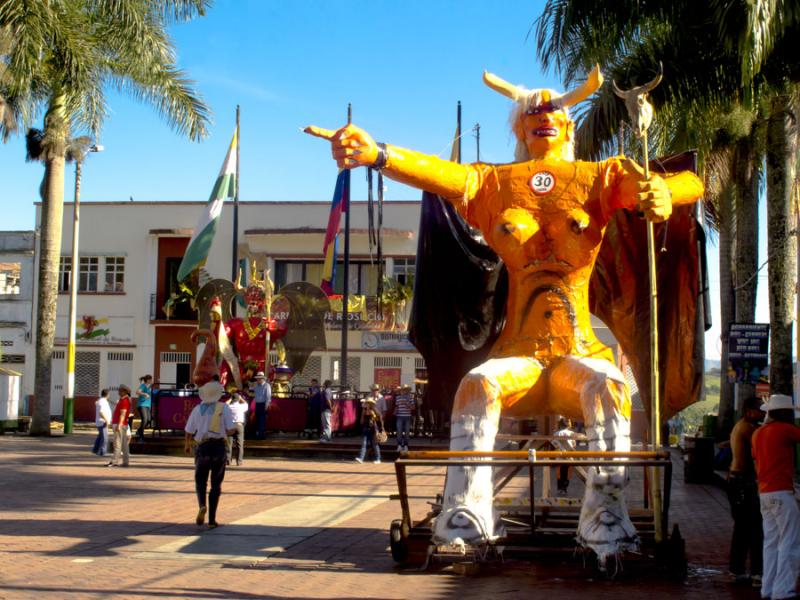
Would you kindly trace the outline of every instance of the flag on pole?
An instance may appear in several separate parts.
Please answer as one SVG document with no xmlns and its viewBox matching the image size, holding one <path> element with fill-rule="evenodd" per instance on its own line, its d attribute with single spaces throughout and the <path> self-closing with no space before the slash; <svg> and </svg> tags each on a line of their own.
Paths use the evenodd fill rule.
<svg viewBox="0 0 800 600">
<path fill-rule="evenodd" d="M 222 212 L 224 201 L 228 198 L 234 198 L 236 186 L 236 172 L 238 133 L 238 128 L 234 133 L 228 152 L 205 209 L 193 231 L 193 234 L 180 265 L 177 277 L 178 281 L 182 281 L 195 269 L 204 265 L 207 259 L 214 237 L 219 219 Z"/>
<path fill-rule="evenodd" d="M 336 182 L 323 248 L 324 262 L 321 282 L 320 286 L 327 295 L 333 295 L 333 285 L 335 277 L 336 259 L 341 216 L 345 207 L 346 197 L 346 169 L 339 172 Z"/>
</svg>

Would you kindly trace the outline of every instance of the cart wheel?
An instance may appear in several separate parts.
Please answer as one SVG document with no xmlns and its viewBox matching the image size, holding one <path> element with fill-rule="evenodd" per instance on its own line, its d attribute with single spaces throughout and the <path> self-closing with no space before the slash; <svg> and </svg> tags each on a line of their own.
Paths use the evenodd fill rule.
<svg viewBox="0 0 800 600">
<path fill-rule="evenodd" d="M 409 555 L 408 537 L 403 532 L 403 524 L 401 520 L 395 520 L 391 522 L 390 531 L 390 547 L 393 560 L 398 563 L 402 564 L 407 562 Z"/>
<path fill-rule="evenodd" d="M 675 524 L 668 542 L 667 565 L 670 574 L 675 580 L 680 581 L 686 580 L 688 573 L 688 562 L 685 547 L 685 541 L 682 537 L 678 525 Z"/>
</svg>

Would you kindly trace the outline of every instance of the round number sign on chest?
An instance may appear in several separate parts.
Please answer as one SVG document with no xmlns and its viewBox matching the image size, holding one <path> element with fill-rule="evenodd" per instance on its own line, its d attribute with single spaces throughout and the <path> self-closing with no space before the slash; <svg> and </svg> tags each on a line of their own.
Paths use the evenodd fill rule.
<svg viewBox="0 0 800 600">
<path fill-rule="evenodd" d="M 552 191 L 556 183 L 556 179 L 554 175 L 547 171 L 542 171 L 534 174 L 531 178 L 529 183 L 532 190 L 536 195 L 545 195 Z"/>
</svg>

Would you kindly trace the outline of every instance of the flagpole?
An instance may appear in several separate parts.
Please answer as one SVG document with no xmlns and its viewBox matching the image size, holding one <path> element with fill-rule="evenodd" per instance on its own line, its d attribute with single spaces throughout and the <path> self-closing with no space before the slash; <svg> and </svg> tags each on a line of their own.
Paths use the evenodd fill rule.
<svg viewBox="0 0 800 600">
<path fill-rule="evenodd" d="M 462 108 L 460 99 L 457 103 L 457 123 L 458 135 L 457 140 L 458 158 L 457 162 L 462 163 L 462 145 L 461 141 L 462 127 Z"/>
<path fill-rule="evenodd" d="M 347 376 L 349 313 L 348 309 L 349 297 L 350 228 L 350 188 L 351 174 L 350 170 L 346 170 L 344 176 L 344 185 L 342 201 L 345 219 L 344 234 L 343 279 L 342 310 L 340 383 L 345 389 L 348 383 Z M 352 106 L 348 102 L 347 117 L 347 124 L 352 123 Z"/>
<path fill-rule="evenodd" d="M 236 178 L 233 196 L 233 248 L 231 248 L 231 280 L 237 287 L 239 284 L 239 106 L 237 103 L 236 108 Z M 231 302 L 231 316 L 236 316 L 236 302 Z"/>
</svg>

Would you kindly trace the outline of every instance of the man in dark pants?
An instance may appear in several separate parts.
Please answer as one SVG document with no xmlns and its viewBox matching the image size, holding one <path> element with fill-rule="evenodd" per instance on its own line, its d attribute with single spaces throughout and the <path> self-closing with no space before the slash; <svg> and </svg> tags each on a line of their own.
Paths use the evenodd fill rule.
<svg viewBox="0 0 800 600">
<path fill-rule="evenodd" d="M 185 453 L 192 454 L 192 439 L 198 444 L 195 454 L 195 483 L 199 509 L 196 518 L 196 525 L 201 526 L 204 522 L 207 511 L 209 528 L 217 528 L 216 515 L 226 463 L 226 437 L 236 432 L 232 411 L 227 404 L 219 401 L 225 391 L 219 381 L 211 381 L 200 388 L 199 393 L 202 402 L 193 409 L 185 427 Z M 211 483 L 207 505 L 206 494 L 209 475 Z"/>
<path fill-rule="evenodd" d="M 271 387 L 265 376 L 264 372 L 258 372 L 255 376 L 255 385 L 253 389 L 256 420 L 256 439 L 264 439 L 266 434 L 266 427 L 267 415 L 272 399 L 272 392 Z"/>
<path fill-rule="evenodd" d="M 744 401 L 742 418 L 735 424 L 730 437 L 732 460 L 727 483 L 727 491 L 734 523 L 729 564 L 731 575 L 735 583 L 749 583 L 752 578 L 753 585 L 760 585 L 762 573 L 762 556 L 763 536 L 759 497 L 754 463 L 751 448 L 751 441 L 763 414 L 760 409 L 761 401 L 758 397 L 750 397 Z M 750 577 L 747 573 L 746 564 L 748 553 L 750 557 Z"/>
</svg>

